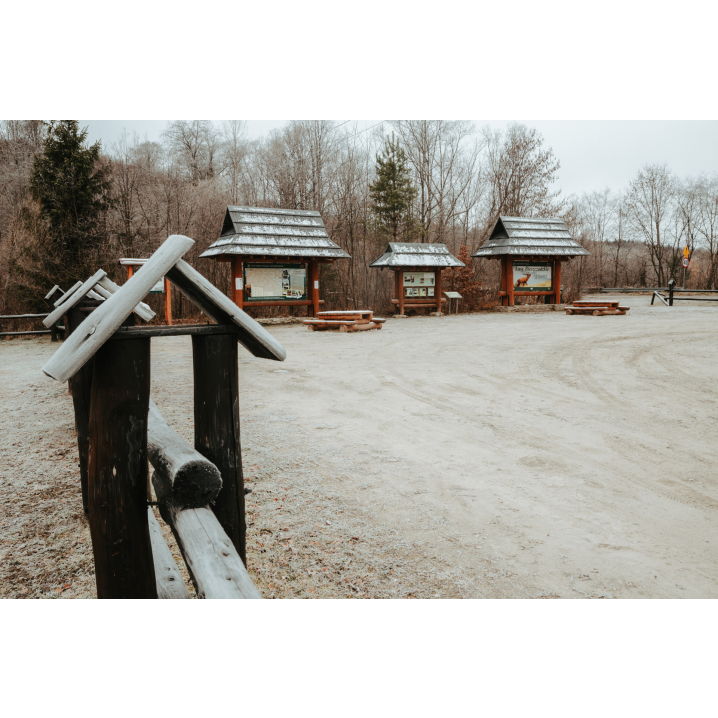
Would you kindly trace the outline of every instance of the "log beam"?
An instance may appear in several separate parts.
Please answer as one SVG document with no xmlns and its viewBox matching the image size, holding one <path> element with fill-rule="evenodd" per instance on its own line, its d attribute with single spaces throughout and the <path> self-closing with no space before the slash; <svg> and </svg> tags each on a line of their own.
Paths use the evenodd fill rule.
<svg viewBox="0 0 718 718">
<path fill-rule="evenodd" d="M 261 595 L 249 576 L 243 563 L 232 542 L 223 530 L 217 518 L 208 507 L 182 510 L 170 503 L 160 505 L 161 515 L 171 528 L 179 546 L 200 599 L 261 599 Z"/>
<path fill-rule="evenodd" d="M 152 477 L 152 482 L 158 501 L 163 502 L 171 499 L 174 504 L 182 508 L 195 508 L 207 505 L 216 498 L 222 487 L 222 481 L 220 473 L 216 466 L 209 461 L 180 437 L 167 423 L 154 402 L 150 399 L 148 417 L 148 457 L 155 470 Z"/>
<path fill-rule="evenodd" d="M 148 519 L 153 559 L 155 570 L 158 599 L 190 599 L 191 597 L 175 561 L 166 543 L 159 524 L 151 508 L 148 506 Z"/>
</svg>

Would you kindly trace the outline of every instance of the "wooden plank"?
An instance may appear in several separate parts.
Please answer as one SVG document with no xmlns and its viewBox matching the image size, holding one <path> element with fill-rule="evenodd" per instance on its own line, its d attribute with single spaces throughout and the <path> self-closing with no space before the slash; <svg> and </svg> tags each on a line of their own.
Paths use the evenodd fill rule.
<svg viewBox="0 0 718 718">
<path fill-rule="evenodd" d="M 44 300 L 50 300 L 53 295 L 58 291 L 60 292 L 61 296 L 65 294 L 62 289 L 58 285 L 54 285 L 53 287 L 44 298 L 46 299 Z"/>
<path fill-rule="evenodd" d="M 95 290 L 106 298 L 120 290 L 120 287 L 107 277 L 103 277 L 98 283 L 95 288 Z M 150 322 L 156 315 L 154 311 L 144 302 L 139 302 L 133 311 L 145 322 Z"/>
<path fill-rule="evenodd" d="M 202 325 L 174 325 L 170 327 L 162 325 L 157 325 L 137 327 L 121 327 L 110 337 L 109 342 L 123 339 L 139 339 L 143 338 L 204 335 L 213 335 L 230 334 L 236 337 L 241 330 L 235 325 L 200 324 Z"/>
<path fill-rule="evenodd" d="M 83 283 L 67 300 L 63 302 L 50 313 L 42 323 L 49 328 L 55 324 L 69 311 L 83 299 L 106 273 L 102 270 L 98 270 L 95 274 Z"/>
<path fill-rule="evenodd" d="M 165 277 L 164 282 L 164 301 L 165 323 L 166 325 L 170 326 L 173 324 L 172 313 L 172 297 L 171 284 Z"/>
<path fill-rule="evenodd" d="M 238 380 L 238 345 L 235 337 L 230 335 L 217 336 L 192 336 L 193 353 L 195 448 L 219 469 L 222 480 L 222 488 L 211 507 L 235 547 L 242 561 L 246 562 L 246 543 L 245 499 L 241 453 Z"/>
<path fill-rule="evenodd" d="M 49 316 L 46 312 L 45 314 L 36 314 L 14 315 L 8 315 L 0 316 L 0 320 L 28 319 L 33 318 L 43 318 Z"/>
<path fill-rule="evenodd" d="M 261 595 L 252 581 L 237 551 L 215 516 L 207 507 L 182 510 L 170 504 L 161 504 L 160 509 L 162 517 L 170 526 L 176 539 L 200 599 L 262 599 Z"/>
<path fill-rule="evenodd" d="M 238 307 L 204 277 L 183 260 L 179 260 L 166 274 L 167 278 L 195 304 L 219 324 L 234 324 L 241 330 L 235 338 L 255 356 L 274 360 L 283 361 L 286 357 L 286 350 L 268 331 Z M 146 271 L 146 266 L 141 273 Z"/>
<path fill-rule="evenodd" d="M 0 336 L 12 336 L 31 335 L 35 335 L 52 334 L 51 330 L 37 330 L 35 331 L 8 332 L 0 332 Z"/>
<path fill-rule="evenodd" d="M 63 383 L 86 363 L 121 325 L 139 303 L 178 260 L 185 253 L 194 245 L 193 240 L 179 235 L 173 235 L 167 239 L 143 267 L 142 271 L 137 273 L 110 298 L 92 312 L 45 365 L 42 369 L 45 374 Z"/>
<path fill-rule="evenodd" d="M 222 479 L 218 468 L 181 438 L 174 429 L 169 426 L 154 402 L 150 399 L 148 417 L 148 457 L 155 470 L 151 479 L 158 501 L 171 501 L 181 508 L 195 508 L 207 505 L 216 498 L 222 487 Z"/>
<path fill-rule="evenodd" d="M 75 291 L 81 287 L 83 283 L 81 281 L 77 281 L 67 292 L 62 295 L 55 301 L 53 306 L 57 307 L 66 301 L 71 298 Z"/>
<path fill-rule="evenodd" d="M 357 315 L 362 318 L 370 319 L 374 313 L 370 310 L 338 310 L 336 311 L 326 311 L 317 313 L 318 318 L 328 318 L 331 316 L 338 316 L 345 317 Z"/>
<path fill-rule="evenodd" d="M 88 498 L 90 531 L 92 540 L 98 599 L 157 598 L 157 591 L 147 515 L 147 423 L 150 387 L 150 339 L 143 341 L 117 342 L 103 346 L 95 353 L 89 421 L 90 438 L 89 445 Z M 67 341 L 81 334 L 84 321 Z"/>
<path fill-rule="evenodd" d="M 150 506 L 148 508 L 148 519 L 153 561 L 155 572 L 157 591 L 157 598 L 162 599 L 191 599 L 190 593 L 183 580 L 179 569 L 164 538 L 161 528 Z"/>
<path fill-rule="evenodd" d="M 308 320 L 303 320 L 303 324 L 307 325 L 311 325 L 324 326 L 324 325 L 335 326 L 343 325 L 352 326 L 359 322 L 352 320 L 334 320 L 312 319 L 306 319 Z"/>
</svg>

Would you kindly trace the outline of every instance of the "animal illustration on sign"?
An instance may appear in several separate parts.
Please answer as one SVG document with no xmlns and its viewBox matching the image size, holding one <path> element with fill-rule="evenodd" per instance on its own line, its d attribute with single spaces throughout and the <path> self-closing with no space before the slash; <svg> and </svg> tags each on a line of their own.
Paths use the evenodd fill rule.
<svg viewBox="0 0 718 718">
<path fill-rule="evenodd" d="M 532 275 L 530 274 L 526 274 L 526 275 L 520 278 L 516 281 L 515 288 L 519 288 L 521 286 L 526 286 L 528 281 Z"/>
</svg>

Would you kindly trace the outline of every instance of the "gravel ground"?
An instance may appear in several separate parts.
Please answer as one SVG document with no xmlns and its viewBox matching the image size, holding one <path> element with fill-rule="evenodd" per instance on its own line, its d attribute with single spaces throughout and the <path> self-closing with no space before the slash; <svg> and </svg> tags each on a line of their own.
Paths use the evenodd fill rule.
<svg viewBox="0 0 718 718">
<path fill-rule="evenodd" d="M 718 306 L 698 303 L 671 308 L 648 306 L 650 297 L 621 297 L 632 309 L 626 317 L 567 317 L 562 312 L 478 314 L 388 321 L 383 330 L 358 334 L 312 333 L 297 325 L 269 327 L 290 354 L 283 364 L 255 359 L 240 350 L 240 391 L 244 471 L 248 487 L 248 568 L 264 597 L 424 598 L 429 597 L 714 597 L 718 594 L 716 544 L 718 395 L 715 356 Z M 66 389 L 39 372 L 55 347 L 45 338 L 0 343 L 0 595 L 7 597 L 93 597 L 94 587 L 90 538 L 81 508 L 71 401 Z M 153 397 L 170 424 L 192 441 L 191 341 L 187 338 L 153 340 Z"/>
</svg>

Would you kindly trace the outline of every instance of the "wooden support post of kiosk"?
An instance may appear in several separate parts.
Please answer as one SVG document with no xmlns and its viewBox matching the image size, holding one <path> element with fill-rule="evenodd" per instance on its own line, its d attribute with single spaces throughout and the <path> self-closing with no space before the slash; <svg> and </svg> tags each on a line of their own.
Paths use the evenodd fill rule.
<svg viewBox="0 0 718 718">
<path fill-rule="evenodd" d="M 441 268 L 437 268 L 436 271 L 435 289 L 436 295 L 436 313 L 441 315 L 442 309 L 442 297 Z"/>
<path fill-rule="evenodd" d="M 507 277 L 508 299 L 508 306 L 514 306 L 515 304 L 514 290 L 513 275 L 513 260 L 511 257 L 507 257 L 505 261 L 506 261 L 506 273 Z"/>
<path fill-rule="evenodd" d="M 403 270 L 397 270 L 397 282 L 399 297 L 398 295 L 399 303 L 399 315 L 405 315 L 404 302 L 404 298 L 403 275 Z"/>
<path fill-rule="evenodd" d="M 561 260 L 557 259 L 555 263 L 556 265 L 556 270 L 553 275 L 554 277 L 555 291 L 555 295 L 554 304 L 561 304 Z"/>
<path fill-rule="evenodd" d="M 309 278 L 308 296 L 311 296 L 312 304 L 307 310 L 308 316 L 317 317 L 319 310 L 319 263 L 317 259 L 311 259 L 309 263 Z"/>
<path fill-rule="evenodd" d="M 243 298 L 244 294 L 243 267 L 243 262 L 241 258 L 233 258 L 231 261 L 231 297 L 233 302 L 242 310 L 244 306 Z"/>
<path fill-rule="evenodd" d="M 147 423 L 150 389 L 150 338 L 112 341 L 105 344 L 95 353 L 89 425 L 90 429 L 88 487 L 90 529 L 93 548 L 98 599 L 158 598 L 147 512 Z"/>
<path fill-rule="evenodd" d="M 165 323 L 166 325 L 171 326 L 173 322 L 172 321 L 172 301 L 171 284 L 166 277 L 164 280 L 164 301 Z"/>
<path fill-rule="evenodd" d="M 236 334 L 230 333 L 222 335 L 193 335 L 195 448 L 219 469 L 222 479 L 222 487 L 216 499 L 212 509 L 222 527 L 235 547 L 242 561 L 246 564 L 246 534 L 244 488 L 241 455 L 238 386 L 238 346 Z"/>
</svg>

